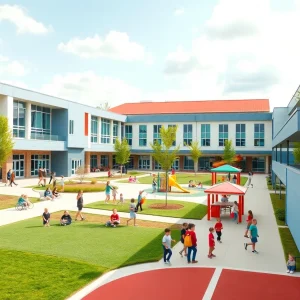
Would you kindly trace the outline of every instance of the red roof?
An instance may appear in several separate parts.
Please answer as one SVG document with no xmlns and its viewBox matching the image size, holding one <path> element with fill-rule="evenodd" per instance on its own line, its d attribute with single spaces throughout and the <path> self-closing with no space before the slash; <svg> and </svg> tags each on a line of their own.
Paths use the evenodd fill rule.
<svg viewBox="0 0 300 300">
<path fill-rule="evenodd" d="M 250 99 L 248 100 L 228 100 L 194 101 L 181 101 L 159 102 L 148 102 L 126 103 L 120 105 L 112 108 L 111 107 L 110 111 L 115 113 L 127 115 L 136 115 L 159 114 L 176 114 L 209 113 L 226 113 L 235 112 L 239 113 L 250 112 L 270 112 L 269 99 Z"/>
<path fill-rule="evenodd" d="M 205 191 L 203 192 L 210 194 L 215 194 L 234 195 L 243 195 L 246 193 L 247 189 L 247 188 L 244 187 L 239 185 L 228 182 L 224 182 L 224 183 L 217 184 L 209 188 L 205 189 Z"/>
</svg>

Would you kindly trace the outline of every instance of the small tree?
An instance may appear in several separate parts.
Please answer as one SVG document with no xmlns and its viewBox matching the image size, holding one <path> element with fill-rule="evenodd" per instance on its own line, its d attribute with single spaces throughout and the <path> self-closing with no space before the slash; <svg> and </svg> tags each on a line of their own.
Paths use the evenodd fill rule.
<svg viewBox="0 0 300 300">
<path fill-rule="evenodd" d="M 300 142 L 295 142 L 294 144 L 293 153 L 294 157 L 294 161 L 297 165 L 298 164 L 300 163 Z"/>
<path fill-rule="evenodd" d="M 231 140 L 226 140 L 225 142 L 223 158 L 226 163 L 228 164 L 232 164 L 234 161 L 235 156 L 236 154 Z"/>
<path fill-rule="evenodd" d="M 80 182 L 81 183 L 82 183 L 86 176 L 86 174 L 84 166 L 81 166 L 77 168 L 76 172 L 75 172 Z"/>
<path fill-rule="evenodd" d="M 130 148 L 126 139 L 125 138 L 121 141 L 117 138 L 114 145 L 115 155 L 116 163 L 121 165 L 121 178 L 122 176 L 122 169 L 123 165 L 127 163 L 129 159 L 131 152 L 130 153 Z"/>
<path fill-rule="evenodd" d="M 180 145 L 171 150 L 173 143 L 176 139 L 177 126 L 175 127 L 171 127 L 165 128 L 163 125 L 160 130 L 161 143 L 160 144 L 157 140 L 152 144 L 151 142 L 150 145 L 152 148 L 154 153 L 153 154 L 154 159 L 159 163 L 162 169 L 165 173 L 166 179 L 166 200 L 165 205 L 167 206 L 168 181 L 168 173 L 177 157 L 180 147 Z"/>
<path fill-rule="evenodd" d="M 198 161 L 202 154 L 199 144 L 199 141 L 192 141 L 192 143 L 188 146 L 190 150 L 190 155 L 192 158 L 194 162 L 194 166 L 195 176 L 198 168 Z"/>
<path fill-rule="evenodd" d="M 110 108 L 110 106 L 108 102 L 104 102 L 106 103 L 102 103 L 98 106 L 95 108 L 98 108 L 102 110 L 108 111 Z"/>
<path fill-rule="evenodd" d="M 3 116 L 0 116 L 0 167 L 2 167 L 4 163 L 8 160 L 9 157 L 12 153 L 13 147 L 14 146 L 11 129 L 9 127 L 8 121 L 7 117 Z"/>
</svg>

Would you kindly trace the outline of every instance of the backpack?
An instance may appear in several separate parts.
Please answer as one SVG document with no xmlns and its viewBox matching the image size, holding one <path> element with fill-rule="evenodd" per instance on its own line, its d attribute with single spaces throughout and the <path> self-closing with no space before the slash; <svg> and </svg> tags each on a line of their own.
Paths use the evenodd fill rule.
<svg viewBox="0 0 300 300">
<path fill-rule="evenodd" d="M 187 234 L 184 238 L 184 246 L 187 247 L 191 247 L 192 245 L 192 239 L 190 234 Z"/>
</svg>

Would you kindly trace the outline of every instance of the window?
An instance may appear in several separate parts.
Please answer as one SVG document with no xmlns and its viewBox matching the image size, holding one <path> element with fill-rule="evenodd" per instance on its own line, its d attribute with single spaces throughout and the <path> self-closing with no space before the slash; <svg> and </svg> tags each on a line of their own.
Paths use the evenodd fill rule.
<svg viewBox="0 0 300 300">
<path fill-rule="evenodd" d="M 176 136 L 175 139 L 173 142 L 172 146 L 176 146 Z M 173 125 L 168 125 L 168 128 L 172 127 L 176 127 L 176 125 L 171 124 Z"/>
<path fill-rule="evenodd" d="M 72 176 L 74 174 L 76 174 L 76 172 L 81 165 L 81 160 L 76 159 L 72 159 L 72 163 L 71 172 Z"/>
<path fill-rule="evenodd" d="M 150 169 L 150 156 L 139 156 L 139 169 Z"/>
<path fill-rule="evenodd" d="M 101 167 L 108 167 L 109 165 L 109 156 L 107 155 L 101 155 L 101 157 L 100 161 Z"/>
<path fill-rule="evenodd" d="M 50 139 L 51 137 L 50 122 L 51 124 L 51 109 L 49 108 L 35 105 L 31 105 L 31 138 L 34 139 L 44 139 L 42 140 Z"/>
<path fill-rule="evenodd" d="M 124 138 L 124 135 L 125 127 L 124 123 L 121 123 L 121 140 L 125 139 Z"/>
<path fill-rule="evenodd" d="M 125 137 L 128 143 L 128 145 L 132 146 L 132 125 L 125 125 Z"/>
<path fill-rule="evenodd" d="M 48 155 L 44 155 L 34 154 L 36 155 L 31 155 L 31 176 L 37 176 L 39 168 L 45 168 L 49 173 L 50 167 L 50 156 Z"/>
<path fill-rule="evenodd" d="M 210 124 L 201 124 L 201 146 L 210 146 Z"/>
<path fill-rule="evenodd" d="M 219 124 L 219 146 L 225 146 L 225 141 L 228 140 L 228 125 L 226 124 Z"/>
<path fill-rule="evenodd" d="M 90 158 L 90 167 L 93 168 L 97 168 L 98 167 L 97 162 L 97 155 L 91 155 Z"/>
<path fill-rule="evenodd" d="M 24 155 L 20 154 L 22 155 L 13 155 L 13 170 L 15 173 L 15 175 L 17 178 L 24 177 L 25 169 L 24 170 L 25 164 Z"/>
<path fill-rule="evenodd" d="M 153 125 L 153 142 L 154 144 L 156 140 L 159 144 L 161 144 L 161 138 L 160 133 L 161 125 Z"/>
<path fill-rule="evenodd" d="M 69 134 L 74 134 L 74 120 L 69 120 Z"/>
<path fill-rule="evenodd" d="M 246 146 L 246 125 L 244 124 L 236 124 L 236 146 Z"/>
<path fill-rule="evenodd" d="M 191 145 L 192 141 L 192 124 L 184 124 L 183 141 L 184 146 L 189 145 Z"/>
<path fill-rule="evenodd" d="M 264 146 L 264 130 L 265 132 L 264 124 L 254 124 L 254 146 L 260 146 L 260 147 Z"/>
<path fill-rule="evenodd" d="M 118 125 L 118 121 L 113 121 L 113 143 L 115 143 L 116 139 L 118 136 L 118 130 L 119 126 Z"/>
<path fill-rule="evenodd" d="M 98 143 L 98 117 L 96 116 L 92 116 L 91 119 L 91 142 L 94 143 Z"/>
<path fill-rule="evenodd" d="M 188 156 L 184 156 L 184 167 L 183 165 L 184 170 L 194 170 L 194 162 L 192 158 L 193 157 Z"/>
<path fill-rule="evenodd" d="M 101 143 L 108 144 L 110 143 L 110 121 L 111 120 L 102 118 L 101 121 Z"/>
<path fill-rule="evenodd" d="M 14 101 L 13 104 L 13 137 L 24 138 L 25 138 L 25 117 L 26 107 L 24 102 L 16 101 Z"/>
<path fill-rule="evenodd" d="M 252 170 L 255 172 L 265 172 L 265 157 L 253 157 L 252 162 Z"/>
<path fill-rule="evenodd" d="M 147 125 L 139 125 L 139 146 L 147 146 Z"/>
</svg>

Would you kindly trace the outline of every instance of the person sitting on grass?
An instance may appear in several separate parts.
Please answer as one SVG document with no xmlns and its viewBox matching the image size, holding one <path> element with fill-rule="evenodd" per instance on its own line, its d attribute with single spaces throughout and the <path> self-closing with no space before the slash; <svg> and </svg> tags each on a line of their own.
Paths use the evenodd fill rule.
<svg viewBox="0 0 300 300">
<path fill-rule="evenodd" d="M 136 176 L 134 176 L 134 183 L 139 183 L 139 181 L 138 181 Z"/>
<path fill-rule="evenodd" d="M 25 198 L 27 198 L 25 196 L 27 195 L 22 194 L 18 200 L 18 205 L 21 205 L 25 207 L 26 209 L 28 207 L 28 203 Z"/>
<path fill-rule="evenodd" d="M 64 226 L 69 225 L 72 223 L 72 219 L 68 211 L 64 211 L 64 213 L 61 218 L 60 220 L 60 224 Z"/>
<path fill-rule="evenodd" d="M 116 227 L 116 226 L 120 224 L 120 218 L 118 214 L 117 213 L 117 209 L 113 209 L 113 213 L 110 218 L 110 221 L 107 221 L 105 225 L 106 226 Z"/>
<path fill-rule="evenodd" d="M 47 187 L 47 188 L 44 193 L 44 198 L 45 196 L 46 200 L 53 200 L 53 195 L 50 189 L 50 187 Z"/>
<path fill-rule="evenodd" d="M 189 187 L 193 187 L 192 188 L 196 187 L 196 186 L 193 180 L 190 180 L 189 183 Z"/>
<path fill-rule="evenodd" d="M 197 186 L 197 188 L 202 189 L 203 187 L 202 183 L 200 181 Z"/>
<path fill-rule="evenodd" d="M 131 182 L 132 184 L 133 180 L 132 175 L 131 177 L 130 175 L 128 180 L 130 184 Z"/>
<path fill-rule="evenodd" d="M 58 191 L 57 187 L 55 187 L 52 192 L 52 194 L 55 199 L 59 197 L 60 195 Z"/>
</svg>

